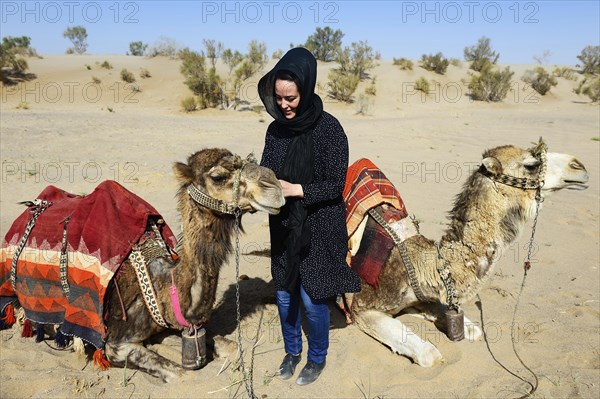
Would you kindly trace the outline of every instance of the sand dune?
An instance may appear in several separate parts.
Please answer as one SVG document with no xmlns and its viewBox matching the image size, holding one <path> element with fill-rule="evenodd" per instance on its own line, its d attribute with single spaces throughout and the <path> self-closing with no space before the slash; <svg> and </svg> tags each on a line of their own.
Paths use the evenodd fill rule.
<svg viewBox="0 0 600 399">
<path fill-rule="evenodd" d="M 364 116 L 357 114 L 357 104 L 341 104 L 323 96 L 327 110 L 339 118 L 349 137 L 351 161 L 361 157 L 371 158 L 398 187 L 410 213 L 422 220 L 421 233 L 432 238 L 440 237 L 453 199 L 485 149 L 506 143 L 527 147 L 542 135 L 552 151 L 574 154 L 591 172 L 589 190 L 560 192 L 545 201 L 537 231 L 533 267 L 528 276 L 517 319 L 516 349 L 540 380 L 536 397 L 600 397 L 600 287 L 599 198 L 600 155 L 598 106 L 571 91 L 578 83 L 561 78 L 548 96 L 537 95 L 520 80 L 503 103 L 471 102 L 465 83 L 469 78 L 467 66 L 450 66 L 447 75 L 440 76 L 415 66 L 414 71 L 401 71 L 389 61 L 380 61 L 370 74 L 376 76 L 377 92 Z M 244 104 L 236 110 L 204 110 L 185 115 L 180 109 L 180 100 L 190 95 L 179 72 L 179 62 L 167 59 L 103 55 L 51 56 L 29 60 L 30 69 L 38 78 L 2 89 L 0 128 L 2 170 L 0 230 L 3 234 L 23 209 L 15 203 L 33 198 L 49 183 L 75 193 L 89 193 L 102 179 L 114 179 L 155 205 L 175 231 L 180 229 L 174 198 L 176 187 L 170 166 L 200 148 L 221 146 L 243 155 L 253 151 L 259 157 L 270 116 L 250 110 L 261 103 L 256 94 L 256 76 L 244 88 Z M 327 368 L 316 383 L 302 388 L 273 376 L 284 353 L 275 305 L 269 302 L 272 289 L 268 258 L 254 255 L 268 247 L 267 217 L 262 213 L 244 216 L 245 234 L 241 240 L 242 259 L 240 272 L 251 277 L 241 283 L 244 343 L 249 351 L 258 326 L 262 336 L 254 356 L 253 387 L 260 398 L 293 397 L 515 397 L 526 393 L 529 386 L 506 369 L 531 382 L 534 377 L 519 363 L 512 349 L 510 323 L 521 282 L 529 229 L 500 258 L 493 278 L 480 293 L 480 304 L 465 304 L 465 312 L 488 333 L 488 340 L 451 342 L 429 323 L 406 315 L 400 318 L 414 326 L 418 334 L 436 344 L 446 359 L 442 365 L 428 369 L 419 367 L 344 322 L 341 314 L 332 306 L 331 345 Z M 241 373 L 228 366 L 219 374 L 226 359 L 216 357 L 205 368 L 185 377 L 182 382 L 167 385 L 138 371 L 117 369 L 101 372 L 70 351 L 56 351 L 42 343 L 20 337 L 19 329 L 0 331 L 0 396 L 4 398 L 122 397 L 126 398 L 245 397 L 245 388 L 238 383 Z M 222 270 L 215 314 L 207 329 L 209 337 L 221 335 L 235 340 L 234 258 Z M 152 348 L 179 362 L 179 349 L 176 334 Z M 438 82 L 437 91 L 425 97 L 410 90 L 420 76 Z M 141 92 L 133 92 L 119 80 L 122 67 L 134 72 Z M 319 65 L 319 83 L 324 87 L 331 64 Z M 517 79 L 533 65 L 511 65 Z M 141 67 L 149 70 L 151 78 L 139 78 Z M 114 66 L 109 70 L 99 67 L 106 60 Z M 366 84 L 362 82 L 357 93 L 363 93 Z M 94 76 L 101 81 L 99 85 L 91 83 Z M 17 107 L 26 101 L 28 110 Z"/>
</svg>

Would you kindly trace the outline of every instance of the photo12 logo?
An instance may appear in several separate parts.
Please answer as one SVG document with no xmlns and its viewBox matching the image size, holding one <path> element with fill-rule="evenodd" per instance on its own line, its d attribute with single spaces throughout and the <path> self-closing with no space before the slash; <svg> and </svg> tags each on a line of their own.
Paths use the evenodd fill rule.
<svg viewBox="0 0 600 399">
<path fill-rule="evenodd" d="M 310 22 L 328 24 L 335 24 L 339 22 L 337 18 L 339 10 L 339 3 L 335 2 L 289 2 L 267 1 L 263 2 L 241 1 L 203 1 L 201 7 L 201 19 L 202 23 L 218 21 L 222 23 L 273 23 L 277 22 L 298 23 L 308 23 Z"/>
<path fill-rule="evenodd" d="M 422 23 L 478 23 L 482 22 L 489 23 L 495 23 L 512 21 L 514 23 L 538 23 L 539 19 L 537 18 L 540 8 L 538 2 L 490 2 L 468 1 L 461 2 L 447 1 L 423 1 L 419 2 L 405 1 L 402 4 L 402 23 L 418 21 Z"/>
<path fill-rule="evenodd" d="M 61 1 L 63 2 L 47 1 L 2 1 L 1 5 L 2 23 L 12 22 L 31 23 L 72 23 L 80 21 L 90 23 L 97 23 L 110 21 L 114 23 L 139 23 L 138 16 L 140 10 L 138 2 L 107 2 L 103 1 L 95 2 Z"/>
</svg>

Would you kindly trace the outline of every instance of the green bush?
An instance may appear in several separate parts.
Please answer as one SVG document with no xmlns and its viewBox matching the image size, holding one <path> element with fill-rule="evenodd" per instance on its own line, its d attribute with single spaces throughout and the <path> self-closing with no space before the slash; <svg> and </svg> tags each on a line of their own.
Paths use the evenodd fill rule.
<svg viewBox="0 0 600 399">
<path fill-rule="evenodd" d="M 348 74 L 338 68 L 330 71 L 328 76 L 329 82 L 329 95 L 333 98 L 345 102 L 352 102 L 352 97 L 360 81 L 359 76 L 352 74 Z"/>
<path fill-rule="evenodd" d="M 133 56 L 143 56 L 148 46 L 148 44 L 146 44 L 141 41 L 137 41 L 133 42 L 130 42 L 129 47 L 129 54 Z"/>
<path fill-rule="evenodd" d="M 557 67 L 552 71 L 555 76 L 564 78 L 568 80 L 576 81 L 577 79 L 576 72 L 572 68 L 566 67 Z"/>
<path fill-rule="evenodd" d="M 198 98 L 198 105 L 200 108 L 215 107 L 222 103 L 222 91 L 221 87 L 222 81 L 216 73 L 216 68 L 211 68 L 207 71 L 205 64 L 206 60 L 204 56 L 188 49 L 185 49 L 180 52 L 180 57 L 182 61 L 180 68 L 182 75 L 186 77 L 184 82 L 188 87 Z"/>
<path fill-rule="evenodd" d="M 429 94 L 430 90 L 430 84 L 426 78 L 422 77 L 420 77 L 415 83 L 415 89 L 420 91 L 427 95 Z"/>
<path fill-rule="evenodd" d="M 582 73 L 587 74 L 600 74 L 600 46 L 586 46 L 577 57 L 582 63 Z"/>
<path fill-rule="evenodd" d="M 530 84 L 535 91 L 542 95 L 544 95 L 548 93 L 552 87 L 557 85 L 557 80 L 542 67 L 536 67 L 533 71 L 531 70 L 526 71 L 524 76 L 523 76 L 522 80 Z"/>
<path fill-rule="evenodd" d="M 594 103 L 600 101 L 600 77 L 589 77 L 584 78 L 583 80 L 575 90 L 574 88 L 574 92 L 579 95 L 583 94 L 588 96 Z"/>
<path fill-rule="evenodd" d="M 141 68 L 140 75 L 141 78 L 150 78 L 151 76 L 150 72 L 145 68 Z"/>
<path fill-rule="evenodd" d="M 121 70 L 120 75 L 121 79 L 126 82 L 128 83 L 132 83 L 136 80 L 132 72 L 131 72 L 124 68 L 124 69 Z"/>
<path fill-rule="evenodd" d="M 181 103 L 182 110 L 187 113 L 194 111 L 197 109 L 197 105 L 196 100 L 193 96 L 189 96 L 182 100 Z"/>
<path fill-rule="evenodd" d="M 376 85 L 376 77 L 372 77 L 370 85 L 365 88 L 365 94 L 368 95 L 375 96 L 377 92 Z"/>
<path fill-rule="evenodd" d="M 471 74 L 471 80 L 468 86 L 471 94 L 472 99 L 480 101 L 496 102 L 501 101 L 506 97 L 510 88 L 514 72 L 511 72 L 509 67 L 507 67 L 503 70 L 495 70 L 490 65 L 477 74 Z"/>
<path fill-rule="evenodd" d="M 317 60 L 329 62 L 334 60 L 337 52 L 341 49 L 343 34 L 341 30 L 334 30 L 328 26 L 324 28 L 317 27 L 315 33 L 308 37 L 304 45 L 304 47 L 310 51 L 314 55 Z"/>
<path fill-rule="evenodd" d="M 13 37 L 10 36 L 2 38 L 0 46 L 0 76 L 3 78 L 5 74 L 2 70 L 5 68 L 9 69 L 12 73 L 16 73 L 20 74 L 24 72 L 28 69 L 28 64 L 26 59 L 21 57 L 24 55 L 29 55 L 35 51 L 30 48 L 30 38 L 26 36 L 18 37 Z"/>
<path fill-rule="evenodd" d="M 402 57 L 398 59 L 394 58 L 393 59 L 393 65 L 397 65 L 401 70 L 412 70 L 413 68 L 413 63 L 411 60 Z"/>
<path fill-rule="evenodd" d="M 466 61 L 471 62 L 470 69 L 480 72 L 485 69 L 487 69 L 497 62 L 500 55 L 491 49 L 491 39 L 484 36 L 479 39 L 476 45 L 469 47 L 465 47 L 464 52 L 464 57 Z"/>
<path fill-rule="evenodd" d="M 436 53 L 438 54 L 432 55 L 427 55 L 423 54 L 420 63 L 423 68 L 429 71 L 433 71 L 439 74 L 443 75 L 446 71 L 449 64 L 449 60 L 443 56 L 441 52 Z"/>
<path fill-rule="evenodd" d="M 284 53 L 284 51 L 280 49 L 278 49 L 272 53 L 272 59 L 281 59 L 283 57 Z"/>
<path fill-rule="evenodd" d="M 67 49 L 67 53 L 70 54 L 76 53 L 77 54 L 82 54 L 86 52 L 88 46 L 87 41 L 88 34 L 85 27 L 81 26 L 74 26 L 72 27 L 68 27 L 63 33 L 63 37 L 68 39 L 73 43 L 73 47 Z"/>
</svg>

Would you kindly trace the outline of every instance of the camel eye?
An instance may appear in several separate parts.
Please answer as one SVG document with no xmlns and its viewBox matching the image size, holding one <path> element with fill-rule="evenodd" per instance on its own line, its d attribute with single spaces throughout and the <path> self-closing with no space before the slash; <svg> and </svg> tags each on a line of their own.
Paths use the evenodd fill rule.
<svg viewBox="0 0 600 399">
<path fill-rule="evenodd" d="M 540 162 L 538 161 L 531 161 L 533 162 L 524 163 L 523 165 L 524 167 L 527 171 L 532 172 L 536 171 L 540 164 Z"/>
<path fill-rule="evenodd" d="M 222 183 L 227 179 L 227 175 L 223 174 L 213 174 L 215 175 L 210 175 L 211 180 L 215 183 Z"/>
</svg>

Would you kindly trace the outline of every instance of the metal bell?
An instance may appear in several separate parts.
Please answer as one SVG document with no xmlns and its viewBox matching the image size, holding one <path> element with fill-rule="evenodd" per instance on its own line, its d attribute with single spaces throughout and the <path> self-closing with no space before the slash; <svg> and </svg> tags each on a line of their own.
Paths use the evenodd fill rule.
<svg viewBox="0 0 600 399">
<path fill-rule="evenodd" d="M 192 331 L 184 330 L 182 332 L 182 368 L 189 370 L 198 370 L 206 364 L 206 332 L 204 328 L 199 328 Z"/>
<path fill-rule="evenodd" d="M 448 338 L 452 341 L 459 341 L 464 339 L 464 312 L 460 309 L 458 310 L 450 309 L 445 312 L 447 334 Z"/>
</svg>

